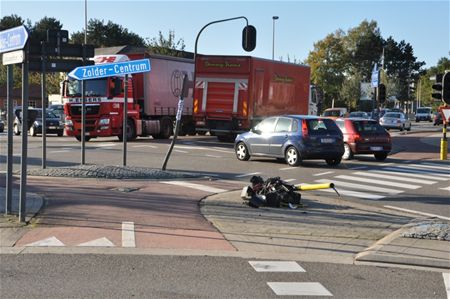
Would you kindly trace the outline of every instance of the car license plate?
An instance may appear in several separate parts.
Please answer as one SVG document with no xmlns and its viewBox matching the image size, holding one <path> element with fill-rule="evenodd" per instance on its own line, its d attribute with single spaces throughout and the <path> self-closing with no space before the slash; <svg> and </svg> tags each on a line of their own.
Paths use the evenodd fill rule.
<svg viewBox="0 0 450 299">
<path fill-rule="evenodd" d="M 369 148 L 373 151 L 380 151 L 384 149 L 381 147 L 371 147 Z"/>
<path fill-rule="evenodd" d="M 333 143 L 334 141 L 334 139 L 332 138 L 321 138 L 321 143 Z"/>
<path fill-rule="evenodd" d="M 55 126 L 49 126 L 49 129 L 57 129 L 57 127 Z"/>
</svg>

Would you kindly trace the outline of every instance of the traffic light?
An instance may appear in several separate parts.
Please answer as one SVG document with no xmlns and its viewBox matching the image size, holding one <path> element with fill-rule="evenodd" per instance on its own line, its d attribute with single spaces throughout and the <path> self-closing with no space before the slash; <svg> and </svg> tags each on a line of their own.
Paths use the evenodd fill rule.
<svg viewBox="0 0 450 299">
<path fill-rule="evenodd" d="M 256 29 L 253 25 L 248 25 L 243 29 L 242 34 L 242 46 L 245 51 L 250 52 L 254 50 L 256 46 Z"/>
<path fill-rule="evenodd" d="M 386 88 L 384 84 L 379 84 L 378 89 L 378 100 L 380 104 L 383 104 L 386 100 Z"/>
<path fill-rule="evenodd" d="M 437 74 L 436 77 L 436 82 L 432 86 L 433 91 L 431 95 L 433 99 L 442 100 L 442 92 L 443 88 L 442 84 L 443 78 L 443 74 Z"/>
<path fill-rule="evenodd" d="M 442 84 L 442 99 L 446 104 L 450 105 L 450 72 L 446 72 L 443 77 Z"/>
<path fill-rule="evenodd" d="M 411 83 L 409 86 L 409 95 L 411 96 L 415 93 L 416 89 L 414 83 Z"/>
</svg>

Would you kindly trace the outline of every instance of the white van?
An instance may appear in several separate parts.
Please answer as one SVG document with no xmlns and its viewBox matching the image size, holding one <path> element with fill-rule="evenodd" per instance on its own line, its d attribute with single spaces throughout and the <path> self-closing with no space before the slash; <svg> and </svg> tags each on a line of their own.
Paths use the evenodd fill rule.
<svg viewBox="0 0 450 299">
<path fill-rule="evenodd" d="M 427 121 L 432 122 L 433 117 L 432 112 L 432 108 L 430 107 L 420 107 L 416 109 L 415 120 L 417 122 L 424 120 L 422 121 Z"/>
</svg>

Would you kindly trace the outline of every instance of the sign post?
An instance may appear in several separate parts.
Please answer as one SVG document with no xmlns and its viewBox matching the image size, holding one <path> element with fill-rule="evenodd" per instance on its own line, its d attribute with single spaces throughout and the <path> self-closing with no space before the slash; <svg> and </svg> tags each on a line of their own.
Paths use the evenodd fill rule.
<svg viewBox="0 0 450 299">
<path fill-rule="evenodd" d="M 441 107 L 440 109 L 440 113 L 442 113 L 443 119 L 443 135 L 441 139 L 440 148 L 440 160 L 445 160 L 447 159 L 448 149 L 448 142 L 446 134 L 447 132 L 447 125 L 450 121 L 450 107 Z"/>
<path fill-rule="evenodd" d="M 151 68 L 149 59 L 141 59 L 139 60 L 135 60 L 116 63 L 110 63 L 90 66 L 78 67 L 72 70 L 68 75 L 71 78 L 82 81 L 82 126 L 81 141 L 82 139 L 82 148 L 84 148 L 85 132 L 84 133 L 85 114 L 85 99 L 84 101 L 85 93 L 85 80 L 97 79 L 114 76 L 124 76 L 124 93 L 125 93 L 123 106 L 123 126 L 122 130 L 123 144 L 123 166 L 126 166 L 127 137 L 128 107 L 128 74 L 149 72 Z M 82 153 L 82 166 L 84 163 L 84 150 Z"/>
</svg>

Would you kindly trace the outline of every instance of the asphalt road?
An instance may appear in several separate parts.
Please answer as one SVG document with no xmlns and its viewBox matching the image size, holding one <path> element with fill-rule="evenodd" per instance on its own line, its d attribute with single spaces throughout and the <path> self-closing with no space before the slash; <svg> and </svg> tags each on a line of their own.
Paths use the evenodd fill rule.
<svg viewBox="0 0 450 299">
<path fill-rule="evenodd" d="M 446 292 L 442 273 L 393 268 L 299 262 L 295 265 L 305 272 L 287 272 L 285 267 L 278 272 L 257 272 L 246 259 L 221 257 L 113 255 L 42 255 L 2 255 L 0 273 L 2 298 L 193 298 L 277 298 L 274 283 L 310 283 L 297 286 L 297 291 L 308 292 L 301 298 L 324 298 L 318 294 L 342 298 L 446 298 Z M 293 296 L 283 296 L 283 298 L 293 298 Z M 284 285 L 284 291 L 289 289 Z"/>
</svg>

